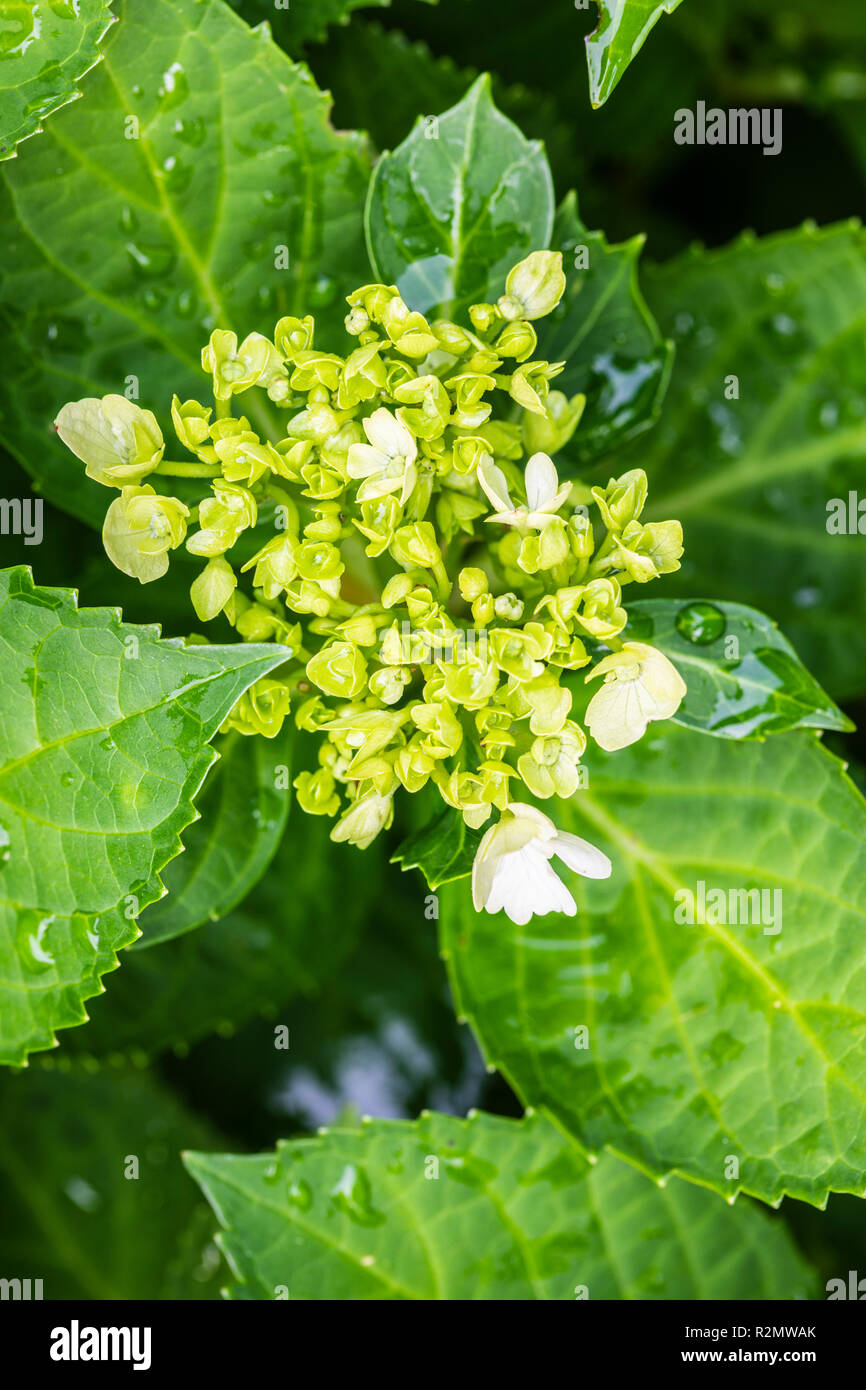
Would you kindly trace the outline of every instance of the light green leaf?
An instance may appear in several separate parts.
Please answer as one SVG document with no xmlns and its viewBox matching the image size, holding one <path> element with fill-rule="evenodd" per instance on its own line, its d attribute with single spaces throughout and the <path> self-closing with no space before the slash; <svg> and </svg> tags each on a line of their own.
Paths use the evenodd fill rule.
<svg viewBox="0 0 866 1390">
<path fill-rule="evenodd" d="M 282 1286 L 293 1300 L 504 1300 L 782 1298 L 810 1297 L 814 1280 L 782 1227 L 745 1201 L 730 1209 L 709 1194 L 675 1180 L 664 1191 L 609 1154 L 594 1165 L 539 1114 L 517 1121 L 475 1113 L 467 1121 L 427 1112 L 419 1121 L 368 1121 L 359 1130 L 333 1129 L 313 1139 L 279 1143 L 276 1153 L 253 1156 L 189 1153 L 184 1161 L 211 1204 L 224 1231 L 218 1239 L 239 1282 L 229 1290 L 232 1297 L 273 1299 Z"/>
<path fill-rule="evenodd" d="M 616 465 L 645 467 L 651 484 L 647 519 L 679 518 L 684 526 L 685 553 L 681 571 L 665 580 L 679 594 L 721 593 L 733 601 L 755 603 L 773 615 L 807 666 L 836 699 L 866 691 L 866 590 L 863 585 L 863 535 L 828 533 L 828 504 L 834 498 L 847 505 L 851 490 L 863 495 L 866 475 L 866 404 L 863 393 L 863 336 L 866 323 L 866 237 L 859 227 L 844 225 L 820 231 L 808 228 L 758 241 L 747 237 L 718 252 L 686 254 L 644 278 L 648 301 L 663 330 L 678 342 L 670 390 L 658 426 Z"/>
<path fill-rule="evenodd" d="M 468 828 L 461 813 L 448 806 L 429 823 L 403 841 L 390 862 L 400 864 L 404 871 L 417 868 L 422 871 L 432 891 L 443 884 L 454 881 L 470 873 L 474 856 L 484 831 Z"/>
<path fill-rule="evenodd" d="M 198 818 L 184 834 L 184 852 L 167 867 L 162 877 L 167 895 L 146 910 L 139 923 L 142 934 L 135 948 L 139 950 L 170 939 L 224 916 L 242 901 L 267 869 L 285 831 L 291 798 L 288 775 L 291 764 L 292 728 L 288 726 L 273 740 L 230 733 L 218 744 L 219 760 L 207 780 L 198 801 Z"/>
<path fill-rule="evenodd" d="M 80 96 L 78 81 L 100 60 L 99 44 L 115 19 L 107 0 L 5 0 L 0 15 L 0 161 L 17 155 L 16 144 L 41 130 L 41 121 L 58 109 Z"/>
<path fill-rule="evenodd" d="M 662 16 L 672 14 L 683 0 L 597 0 L 600 16 L 599 26 L 586 39 L 591 101 L 594 108 L 603 105 L 620 80 L 626 69 L 642 47 L 651 30 Z"/>
<path fill-rule="evenodd" d="M 470 304 L 502 295 L 508 270 L 530 251 L 547 247 L 553 220 L 553 190 L 549 167 L 542 145 L 526 138 L 493 104 L 488 76 L 478 78 L 461 102 L 439 117 L 435 128 L 423 116 L 394 153 L 384 153 L 376 166 L 367 203 L 367 242 L 375 274 L 386 283 L 395 283 L 409 306 L 425 314 L 434 311 L 450 316 L 463 315 Z"/>
<path fill-rule="evenodd" d="M 207 1209 L 184 1172 L 177 1153 L 183 1146 L 217 1141 L 213 1128 L 185 1111 L 175 1098 L 154 1080 L 131 1069 L 118 1073 L 85 1074 L 80 1070 L 33 1067 L 25 1075 L 6 1074 L 0 1082 L 0 1098 L 4 1119 L 0 1145 L 0 1197 L 4 1212 L 0 1259 L 5 1276 L 42 1279 L 41 1296 L 31 1288 L 31 1298 L 106 1300 L 215 1298 L 218 1256 L 210 1240 Z"/>
<path fill-rule="evenodd" d="M 664 652 L 679 670 L 689 690 L 673 719 L 679 724 L 724 738 L 752 739 L 801 727 L 849 732 L 855 727 L 821 689 L 771 619 L 753 608 L 721 601 L 694 600 L 687 602 L 664 599 L 630 603 L 627 637 L 651 644 Z"/>
<path fill-rule="evenodd" d="M 0 845 L 0 1061 L 23 1063 L 28 1052 L 53 1046 L 55 1030 L 85 1021 L 84 1001 L 101 991 L 100 977 L 117 965 L 116 952 L 138 936 L 137 913 L 161 895 L 160 871 L 181 849 L 180 834 L 193 818 L 192 800 L 215 756 L 207 743 L 241 693 L 285 659 L 284 649 L 259 645 L 191 646 L 158 638 L 158 629 L 124 625 L 115 609 L 78 610 L 72 591 L 36 588 L 26 568 L 0 571 Z"/>
<path fill-rule="evenodd" d="M 343 965 L 365 922 L 381 903 L 385 891 L 383 858 L 373 847 L 361 854 L 354 847 L 329 843 L 330 821 L 295 811 L 269 870 L 240 905 L 220 920 L 148 950 L 129 950 L 109 989 L 90 1005 L 89 1025 L 62 1035 L 63 1052 L 102 1059 L 123 1053 L 139 1060 L 173 1047 L 182 1049 L 216 1032 L 227 1035 L 251 1018 L 273 1015 L 299 996 L 314 997 Z"/>
<path fill-rule="evenodd" d="M 328 121 L 329 99 L 263 32 L 253 32 L 220 0 L 119 0 L 117 25 L 105 46 L 105 60 L 88 84 L 88 96 L 51 122 L 44 137 L 5 169 L 6 189 L 0 192 L 0 234 L 4 247 L 0 294 L 9 349 L 0 388 L 0 438 L 57 505 L 101 527 L 106 495 L 47 428 L 63 402 L 85 396 L 138 390 L 140 403 L 156 412 L 169 439 L 171 393 L 198 398 L 209 386 L 199 356 L 213 326 L 270 333 L 281 314 L 315 313 L 323 347 L 347 311 L 341 297 L 369 277 L 361 221 L 371 162 L 364 137 L 336 132 Z M 254 426 L 281 434 L 279 414 L 253 407 Z M 279 247 L 288 248 L 289 269 L 284 269 Z"/>
<path fill-rule="evenodd" d="M 543 803 L 558 825 L 599 845 L 614 861 L 611 879 L 591 882 L 561 870 L 577 900 L 577 917 L 544 916 L 518 928 L 503 915 L 475 914 L 465 883 L 443 891 L 439 924 L 460 1012 L 471 1017 L 490 1061 L 506 1074 L 525 1103 L 540 1107 L 593 1150 L 608 1146 L 657 1177 L 676 1171 L 731 1197 L 738 1189 L 775 1203 L 786 1193 L 820 1206 L 830 1190 L 866 1195 L 866 915 L 863 866 L 866 805 L 833 757 L 807 733 L 741 745 L 667 724 L 617 755 L 588 754 L 589 786 L 566 802 Z M 695 925 L 688 925 L 689 892 Z"/>
<path fill-rule="evenodd" d="M 556 388 L 570 396 L 578 392 L 587 396 L 587 404 L 576 434 L 563 451 L 580 468 L 607 459 L 620 446 L 652 425 L 658 417 L 669 382 L 673 353 L 672 344 L 663 340 L 642 296 L 638 282 L 638 264 L 645 239 L 640 235 L 621 245 L 610 246 L 602 233 L 587 231 L 579 217 L 575 193 L 570 193 L 557 213 L 551 246 L 562 251 L 568 289 L 556 311 L 539 325 L 540 355 L 551 361 L 566 361 L 566 368 L 556 381 Z"/>
</svg>

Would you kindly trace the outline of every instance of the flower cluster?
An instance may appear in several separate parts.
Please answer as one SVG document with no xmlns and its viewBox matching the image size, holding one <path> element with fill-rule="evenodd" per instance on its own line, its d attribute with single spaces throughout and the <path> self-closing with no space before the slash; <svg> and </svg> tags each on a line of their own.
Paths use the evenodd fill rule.
<svg viewBox="0 0 866 1390">
<path fill-rule="evenodd" d="M 577 789 L 588 734 L 572 715 L 574 672 L 601 682 L 586 708 L 586 730 L 606 750 L 622 748 L 676 709 L 686 689 L 672 665 L 654 647 L 621 638 L 627 621 L 622 589 L 678 569 L 683 539 L 678 521 L 641 522 L 648 484 L 638 469 L 591 490 L 560 476 L 551 456 L 569 444 L 586 401 L 550 388 L 565 364 L 537 360 L 534 321 L 551 312 L 566 287 L 559 253 L 534 252 L 511 271 L 498 303 L 472 306 L 468 326 L 411 311 L 394 286 L 366 285 L 349 296 L 345 328 L 357 344 L 344 358 L 315 346 L 313 318 L 281 318 L 271 338 L 214 330 L 201 361 L 212 380 L 213 406 L 174 397 L 171 421 L 187 460 L 167 461 L 161 431 L 152 413 L 117 395 L 65 405 L 55 427 L 94 480 L 120 491 L 108 509 L 102 539 L 114 565 L 144 583 L 162 576 L 179 546 L 205 562 L 191 585 L 191 602 L 203 623 L 223 615 L 245 641 L 273 641 L 286 647 L 286 664 L 247 691 L 228 718 L 228 727 L 272 737 L 288 717 L 319 740 L 317 769 L 295 779 L 299 804 L 309 813 L 337 818 L 331 838 L 365 847 L 391 822 L 397 789 L 417 792 L 429 784 L 475 829 L 500 812 L 480 851 L 475 882 L 489 884 L 481 904 L 499 903 L 504 879 L 529 859 L 555 879 L 547 861 L 558 849 L 553 823 L 518 800 L 521 789 L 536 798 L 569 797 Z M 173 477 L 200 480 L 186 502 L 153 485 Z M 595 873 L 602 859 L 570 847 L 572 867 Z"/>
</svg>

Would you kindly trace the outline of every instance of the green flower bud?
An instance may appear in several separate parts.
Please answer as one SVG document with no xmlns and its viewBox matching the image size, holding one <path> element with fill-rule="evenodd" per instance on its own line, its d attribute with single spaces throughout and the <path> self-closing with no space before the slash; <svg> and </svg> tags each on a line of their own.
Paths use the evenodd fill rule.
<svg viewBox="0 0 866 1390">
<path fill-rule="evenodd" d="M 566 288 L 566 280 L 562 267 L 562 257 L 560 252 L 536 251 L 513 267 L 506 278 L 506 296 L 517 303 L 519 316 L 532 320 L 547 316 L 558 304 Z M 511 313 L 508 317 L 517 317 Z"/>
<path fill-rule="evenodd" d="M 549 382 L 564 369 L 565 363 L 550 363 L 536 360 L 517 367 L 512 375 L 508 390 L 510 396 L 526 410 L 542 415 L 546 415 L 546 402 L 549 391 Z"/>
<path fill-rule="evenodd" d="M 364 401 L 370 400 L 384 393 L 387 379 L 386 368 L 380 357 L 381 350 L 384 345 L 381 341 L 375 340 L 354 350 L 345 361 L 338 388 L 337 403 L 341 410 L 352 408 Z"/>
<path fill-rule="evenodd" d="M 579 560 L 588 560 L 594 552 L 594 535 L 592 525 L 587 515 L 580 511 L 575 511 L 568 520 L 567 525 L 571 543 L 572 554 Z"/>
<path fill-rule="evenodd" d="M 522 618 L 524 610 L 524 603 L 512 591 L 495 597 L 494 614 L 501 620 L 506 620 L 517 622 Z"/>
<path fill-rule="evenodd" d="M 303 491 L 303 496 L 319 501 L 333 500 L 341 495 L 346 489 L 345 479 L 336 470 L 323 467 L 315 462 L 308 462 L 301 467 L 301 479 L 306 485 Z"/>
<path fill-rule="evenodd" d="M 418 792 L 425 786 L 436 766 L 436 760 L 422 750 L 422 740 L 414 736 L 405 747 L 397 752 L 394 763 L 394 771 L 403 787 L 410 792 Z"/>
<path fill-rule="evenodd" d="M 551 736 L 559 733 L 564 726 L 570 712 L 573 698 L 570 691 L 560 687 L 558 673 L 548 669 L 543 674 L 524 684 L 519 685 L 509 692 L 509 704 L 518 718 L 529 714 L 530 731 L 537 736 Z"/>
<path fill-rule="evenodd" d="M 247 603 L 243 611 L 232 618 L 232 605 L 231 601 L 226 609 L 226 613 L 243 639 L 248 642 L 276 642 L 287 647 L 287 655 L 296 655 L 301 651 L 302 636 L 300 624 L 289 624 L 277 613 L 259 603 Z M 243 596 L 239 591 L 235 591 L 234 603 Z"/>
<path fill-rule="evenodd" d="M 206 408 L 194 400 L 188 400 L 182 403 L 177 395 L 173 395 L 171 410 L 173 426 L 177 437 L 182 446 L 199 457 L 203 461 L 214 464 L 217 460 L 216 454 L 209 442 L 209 428 L 212 409 Z"/>
<path fill-rule="evenodd" d="M 482 797 L 482 781 L 478 777 L 456 769 L 450 776 L 437 778 L 437 784 L 444 801 L 461 812 L 467 825 L 477 830 L 491 815 L 491 804 Z"/>
<path fill-rule="evenodd" d="M 318 515 L 317 519 L 307 524 L 304 529 L 304 537 L 311 540 L 336 542 L 340 540 L 343 535 L 343 525 L 340 518 L 340 507 L 338 503 L 330 502 L 323 502 L 317 509 Z"/>
<path fill-rule="evenodd" d="M 290 385 L 295 391 L 307 392 L 317 386 L 324 386 L 330 393 L 337 390 L 344 364 L 342 358 L 313 349 L 307 349 L 296 352 L 293 360 L 295 367 L 290 379 Z"/>
<path fill-rule="evenodd" d="M 519 363 L 531 357 L 537 346 L 537 335 L 531 324 L 522 319 L 507 324 L 500 334 L 496 338 L 494 346 L 497 354 L 503 357 L 515 358 Z"/>
<path fill-rule="evenodd" d="M 294 557 L 298 572 L 304 579 L 317 581 L 334 579 L 342 575 L 345 569 L 339 548 L 327 542 L 305 541 L 298 549 Z"/>
<path fill-rule="evenodd" d="M 199 620 L 203 622 L 210 621 L 225 609 L 237 586 L 237 578 L 231 566 L 224 558 L 220 557 L 210 561 L 193 583 L 190 590 L 190 597 Z"/>
<path fill-rule="evenodd" d="M 298 354 L 312 347 L 314 328 L 314 320 L 309 315 L 303 319 L 289 316 L 281 318 L 275 327 L 274 342 L 277 350 L 286 361 L 294 362 Z"/>
<path fill-rule="evenodd" d="M 549 391 L 545 402 L 546 408 L 545 416 L 530 412 L 524 416 L 522 428 L 524 445 L 528 453 L 542 452 L 553 454 L 564 448 L 575 432 L 582 416 L 586 403 L 586 396 L 578 394 L 570 399 L 561 391 Z"/>
<path fill-rule="evenodd" d="M 395 399 L 406 405 L 398 413 L 398 417 L 419 439 L 431 440 L 441 436 L 449 420 L 451 405 L 448 394 L 439 378 L 433 375 L 426 375 L 398 384 L 394 390 Z"/>
<path fill-rule="evenodd" d="M 522 458 L 524 452 L 520 425 L 499 421 L 489 421 L 478 428 L 477 434 L 486 442 L 490 453 L 497 458 L 515 461 Z"/>
<path fill-rule="evenodd" d="M 476 430 L 488 420 L 492 410 L 492 404 L 484 400 L 485 394 L 495 388 L 496 382 L 489 374 L 465 371 L 448 379 L 445 384 L 454 393 L 455 405 L 453 424 L 460 429 Z"/>
<path fill-rule="evenodd" d="M 495 615 L 495 600 L 492 594 L 486 593 L 478 596 L 471 604 L 471 611 L 474 622 L 481 627 L 487 627 Z"/>
<path fill-rule="evenodd" d="M 413 524 L 400 527 L 395 531 L 390 548 L 395 560 L 407 569 L 417 567 L 432 568 L 442 563 L 441 551 L 437 543 L 433 526 L 428 522 L 418 522 Z"/>
<path fill-rule="evenodd" d="M 202 368 L 212 374 L 214 396 L 219 400 L 228 400 L 234 394 L 244 391 L 257 384 L 267 385 L 272 375 L 282 369 L 282 356 L 272 342 L 259 333 L 251 333 L 238 348 L 237 335 L 230 331 L 217 329 L 212 333 L 208 344 L 202 351 Z"/>
<path fill-rule="evenodd" d="M 307 662 L 306 671 L 308 678 L 326 694 L 345 699 L 353 698 L 366 687 L 367 663 L 360 649 L 351 642 L 340 641 L 327 644 Z"/>
<path fill-rule="evenodd" d="M 522 755 L 518 760 L 518 772 L 532 794 L 542 799 L 555 795 L 565 798 L 571 797 L 579 787 L 580 781 L 578 765 L 586 747 L 586 736 L 577 724 L 568 721 L 558 735 L 535 738 L 528 754 Z"/>
<path fill-rule="evenodd" d="M 621 590 L 617 580 L 610 578 L 601 578 L 592 581 L 583 588 L 580 612 L 576 614 L 576 620 L 595 640 L 604 641 L 622 631 L 627 621 L 626 611 L 620 606 Z"/>
<path fill-rule="evenodd" d="M 421 742 L 420 749 L 431 758 L 438 759 L 454 756 L 459 750 L 463 741 L 463 729 L 451 706 L 443 702 L 420 703 L 410 707 L 411 718 L 425 736 Z"/>
<path fill-rule="evenodd" d="M 369 682 L 369 688 L 371 693 L 387 705 L 397 704 L 403 696 L 406 686 L 411 682 L 412 676 L 408 668 L 400 666 L 380 669 L 371 676 Z"/>
<path fill-rule="evenodd" d="M 234 545 L 243 531 L 257 524 L 257 507 L 253 494 L 237 484 L 217 480 L 212 485 L 213 496 L 200 503 L 199 514 L 200 530 L 187 540 L 187 549 L 194 554 L 211 557 L 224 553 Z"/>
<path fill-rule="evenodd" d="M 255 568 L 253 579 L 254 586 L 261 590 L 267 600 L 277 599 L 298 575 L 297 557 L 299 549 L 298 539 L 290 532 L 285 532 L 273 538 L 242 567 L 242 573 Z"/>
<path fill-rule="evenodd" d="M 306 732 L 315 733 L 331 719 L 332 711 L 325 704 L 320 695 L 316 694 L 303 701 L 296 711 L 295 722 L 297 728 Z"/>
<path fill-rule="evenodd" d="M 64 405 L 55 421 L 55 429 L 68 448 L 84 463 L 87 476 L 107 486 L 123 487 L 136 485 L 159 464 L 164 452 L 164 441 L 155 416 L 123 396 L 109 395 L 102 398 L 87 398 Z"/>
<path fill-rule="evenodd" d="M 499 682 L 499 673 L 494 662 L 478 652 L 467 651 L 459 662 L 442 666 L 445 693 L 451 702 L 475 710 L 488 702 L 495 692 Z"/>
<path fill-rule="evenodd" d="M 382 830 L 389 826 L 393 818 L 393 797 L 383 796 L 372 790 L 354 801 L 331 832 L 331 840 L 337 842 L 348 842 L 362 849 L 367 848 Z"/>
<path fill-rule="evenodd" d="M 120 495 L 107 510 L 102 535 L 103 543 L 107 556 L 117 568 L 144 584 L 161 577 L 168 569 L 168 551 L 180 545 L 186 533 L 188 508 L 177 499 L 157 495 L 150 485 L 138 487 L 124 487 Z"/>
<path fill-rule="evenodd" d="M 470 602 L 487 593 L 489 589 L 488 577 L 483 570 L 476 568 L 463 568 L 458 574 L 458 586 L 461 595 L 465 602 Z"/>
<path fill-rule="evenodd" d="M 495 305 L 484 303 L 469 306 L 469 317 L 476 331 L 483 334 L 487 333 L 502 321 L 502 316 Z"/>
<path fill-rule="evenodd" d="M 629 522 L 636 520 L 641 514 L 645 505 L 647 496 L 647 479 L 644 470 L 634 468 L 617 479 L 611 479 L 605 489 L 592 488 L 592 495 L 599 507 L 605 524 L 608 530 L 615 533 L 621 532 Z"/>
<path fill-rule="evenodd" d="M 477 349 L 482 346 L 478 339 L 464 328 L 449 320 L 440 319 L 435 321 L 431 324 L 431 330 L 435 335 L 441 348 L 456 357 L 460 357 Z"/>
<path fill-rule="evenodd" d="M 260 734 L 268 738 L 274 738 L 279 732 L 290 709 L 290 690 L 285 684 L 277 680 L 263 678 L 256 682 L 239 700 L 222 726 L 222 730 L 234 729 L 245 735 Z"/>
<path fill-rule="evenodd" d="M 526 573 L 533 574 L 539 571 L 546 571 L 563 564 L 571 557 L 572 552 L 566 523 L 560 517 L 552 517 L 537 534 L 528 535 L 523 539 L 517 563 Z"/>
<path fill-rule="evenodd" d="M 642 524 L 636 521 L 629 523 L 615 543 L 619 562 L 633 580 L 643 583 L 653 579 L 661 574 L 673 572 L 680 568 L 680 558 L 683 552 L 681 524 L 677 521 Z"/>
<path fill-rule="evenodd" d="M 349 620 L 340 624 L 338 630 L 340 635 L 356 645 L 363 647 L 372 647 L 378 643 L 379 627 L 375 618 L 371 613 L 358 610 Z"/>
<path fill-rule="evenodd" d="M 396 607 L 404 602 L 415 586 L 415 579 L 410 571 L 393 576 L 386 584 L 381 596 L 381 602 L 384 608 L 389 609 Z"/>
<path fill-rule="evenodd" d="M 300 773 L 293 782 L 300 808 L 309 814 L 331 816 L 336 815 L 340 807 L 340 800 L 333 777 L 326 769 L 320 768 L 314 773 L 307 771 Z"/>
<path fill-rule="evenodd" d="M 539 624 L 528 624 L 528 630 L 512 629 L 494 629 L 489 634 L 490 649 L 493 659 L 499 668 L 514 679 L 523 682 L 531 680 L 543 674 L 545 668 L 541 659 L 552 644 Z"/>
<path fill-rule="evenodd" d="M 402 517 L 402 509 L 395 496 L 390 495 L 363 502 L 361 506 L 361 521 L 353 520 L 353 524 L 370 542 L 366 548 L 366 554 L 373 558 L 379 556 L 390 546 L 397 525 Z"/>
<path fill-rule="evenodd" d="M 293 439 L 307 440 L 319 446 L 323 445 L 331 436 L 336 434 L 342 422 L 340 416 L 326 404 L 314 404 L 300 412 L 289 421 L 287 427 L 287 434 Z"/>
<path fill-rule="evenodd" d="M 355 306 L 344 319 L 344 325 L 348 333 L 352 336 L 358 336 L 368 330 L 371 322 L 368 314 L 361 306 Z"/>
<path fill-rule="evenodd" d="M 424 358 L 438 346 L 437 339 L 431 332 L 426 319 L 419 312 L 411 311 L 398 294 L 385 305 L 380 318 L 382 326 L 398 352 L 414 359 Z"/>
</svg>

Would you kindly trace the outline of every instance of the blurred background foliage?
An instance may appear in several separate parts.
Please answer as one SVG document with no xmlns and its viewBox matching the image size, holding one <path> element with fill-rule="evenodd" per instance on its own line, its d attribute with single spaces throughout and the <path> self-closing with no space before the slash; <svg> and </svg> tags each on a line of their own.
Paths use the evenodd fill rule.
<svg viewBox="0 0 866 1390">
<path fill-rule="evenodd" d="M 257 1151 L 343 1117 L 414 1117 L 425 1107 L 463 1116 L 473 1105 L 506 1116 L 521 1110 L 502 1078 L 487 1073 L 468 1029 L 454 1017 L 423 880 L 387 864 L 403 832 L 399 825 L 365 854 L 325 852 L 327 827 L 293 812 L 287 837 L 267 875 L 244 903 L 223 919 L 159 947 L 129 952 L 105 995 L 91 1002 L 91 1024 L 64 1032 L 54 1054 L 34 1058 L 29 1072 L 0 1078 L 5 1137 L 0 1142 L 0 1190 L 10 1223 L 2 1244 L 3 1266 L 44 1273 L 54 1296 L 216 1298 L 222 1277 L 209 1213 L 176 1158 L 183 1147 Z M 529 135 L 545 140 L 559 196 L 576 186 L 585 223 L 616 241 L 646 231 L 648 260 L 662 261 L 696 241 L 721 246 L 749 226 L 760 234 L 860 215 L 866 207 L 866 14 L 861 0 L 688 0 L 655 30 L 605 106 L 594 112 L 589 103 L 584 44 L 596 16 L 563 0 L 527 8 L 524 0 L 406 0 L 353 10 L 349 23 L 328 27 L 329 5 L 275 12 L 268 0 L 232 0 L 249 22 L 270 19 L 275 38 L 333 94 L 336 126 L 368 130 L 379 150 L 398 145 L 418 116 L 440 112 L 458 100 L 478 71 L 492 71 L 496 103 Z M 38 553 L 42 584 L 76 583 L 82 604 L 118 604 L 129 621 L 153 621 L 150 593 L 106 564 L 98 534 L 46 503 L 45 531 L 53 540 Z M 702 99 L 710 106 L 754 103 L 784 107 L 784 146 L 780 156 L 756 161 L 752 150 L 681 148 L 672 141 L 673 112 Z M 825 1214 L 788 1200 L 779 1211 L 824 1281 L 862 1263 L 866 1224 L 863 1201 L 834 1196 Z M 170 580 L 160 586 L 160 616 L 167 636 L 190 632 L 189 581 L 180 552 Z M 140 1160 L 143 1201 L 109 1170 L 120 1148 Z M 862 733 L 833 744 L 863 786 L 866 742 Z M 29 483 L 8 455 L 3 460 L 6 495 L 27 495 Z M 33 563 L 33 551 L 7 536 L 7 564 Z M 865 727 L 866 701 L 844 706 Z M 275 1046 L 279 1028 L 288 1029 L 288 1048 Z"/>
</svg>

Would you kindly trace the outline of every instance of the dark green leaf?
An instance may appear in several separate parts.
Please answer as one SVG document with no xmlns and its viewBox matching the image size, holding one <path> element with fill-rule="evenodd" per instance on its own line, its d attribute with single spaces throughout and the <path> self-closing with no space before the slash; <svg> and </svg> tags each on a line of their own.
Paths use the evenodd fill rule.
<svg viewBox="0 0 866 1390">
<path fill-rule="evenodd" d="M 669 382 L 673 353 L 672 344 L 663 340 L 643 298 L 638 283 L 638 263 L 645 239 L 640 235 L 619 246 L 610 246 L 602 233 L 587 231 L 580 220 L 575 193 L 570 193 L 557 213 L 551 245 L 562 252 L 568 287 L 562 301 L 552 315 L 540 325 L 540 355 L 551 361 L 565 361 L 566 368 L 556 381 L 556 388 L 570 395 L 580 392 L 588 398 L 581 424 L 564 452 L 580 468 L 609 457 L 617 448 L 652 425 L 658 417 Z"/>
<path fill-rule="evenodd" d="M 506 916 L 474 912 L 466 883 L 442 891 L 440 927 L 459 1010 L 474 1022 L 489 1060 L 505 1073 L 525 1103 L 541 1107 L 594 1151 L 608 1146 L 659 1178 L 676 1171 L 729 1197 L 741 1190 L 775 1203 L 786 1193 L 820 1206 L 830 1190 L 866 1195 L 866 914 L 862 890 L 866 803 L 814 735 L 799 733 L 754 744 L 707 738 L 668 723 L 616 755 L 588 754 L 589 786 L 567 802 L 543 803 L 561 829 L 577 833 L 608 852 L 614 867 L 610 880 L 581 880 L 562 869 L 577 900 L 578 917 L 544 916 L 518 928 Z"/>
<path fill-rule="evenodd" d="M 586 40 L 590 85 L 590 95 L 593 106 L 597 107 L 603 104 L 617 85 L 626 69 L 642 47 L 651 30 L 663 15 L 670 14 L 681 4 L 683 0 L 597 0 L 600 16 L 599 26 Z"/>
<path fill-rule="evenodd" d="M 673 662 L 687 683 L 688 692 L 674 717 L 676 723 L 721 737 L 739 739 L 761 738 L 795 728 L 815 728 L 850 732 L 854 727 L 803 666 L 792 647 L 769 618 L 755 609 L 722 601 L 694 600 L 687 602 L 663 599 L 638 601 L 629 605 L 628 637 L 658 646 Z"/>
<path fill-rule="evenodd" d="M 326 41 L 329 29 L 336 25 L 346 25 L 352 13 L 360 9 L 384 8 L 390 5 L 391 0 L 282 0 L 275 4 L 275 0 L 229 0 L 233 7 L 239 11 L 244 19 L 253 25 L 267 19 L 276 39 L 292 56 L 296 56 L 308 43 L 322 43 Z M 437 0 L 425 0 L 425 3 L 435 4 Z"/>
<path fill-rule="evenodd" d="M 468 828 L 461 813 L 447 806 L 433 821 L 404 840 L 392 858 L 392 862 L 400 863 L 404 871 L 416 868 L 422 871 L 432 891 L 442 885 L 470 874 L 474 857 L 484 831 Z"/>
<path fill-rule="evenodd" d="M 158 638 L 158 629 L 124 625 L 115 609 L 77 609 L 72 591 L 36 588 L 26 568 L 0 572 L 0 750 L 0 999 L 0 1060 L 21 1064 L 28 1052 L 52 1046 L 55 1030 L 85 1021 L 84 1001 L 101 991 L 100 977 L 117 965 L 116 952 L 138 936 L 137 913 L 161 895 L 160 869 L 181 850 L 180 834 L 193 818 L 192 800 L 215 756 L 207 743 L 242 692 L 284 660 L 284 649 L 259 645 L 193 646 Z"/>
<path fill-rule="evenodd" d="M 105 46 L 105 60 L 89 82 L 87 97 L 51 121 L 44 137 L 5 170 L 6 190 L 0 190 L 0 235 L 4 248 L 0 294 L 10 346 L 0 388 L 0 438 L 56 504 L 101 527 L 106 496 L 51 432 L 51 422 L 66 400 L 138 388 L 141 404 L 155 410 L 168 437 L 171 394 L 197 397 L 208 388 L 199 353 L 214 326 L 270 333 L 281 314 L 315 313 L 323 345 L 346 313 L 341 297 L 369 277 L 361 215 L 371 165 L 365 140 L 358 135 L 337 133 L 328 122 L 329 102 L 303 68 L 294 66 L 264 33 L 253 33 L 219 0 L 118 0 L 120 20 Z M 281 421 L 254 404 L 253 425 L 281 437 Z M 288 247 L 289 269 L 277 269 L 279 247 Z"/>
<path fill-rule="evenodd" d="M 147 909 L 139 922 L 142 934 L 135 950 L 168 940 L 227 914 L 243 900 L 268 867 L 284 833 L 290 805 L 291 728 L 288 724 L 274 740 L 231 733 L 219 744 L 220 759 L 209 776 L 198 802 L 198 818 L 184 834 L 184 851 L 162 874 L 167 896 Z"/>
<path fill-rule="evenodd" d="M 417 1122 L 368 1121 L 357 1131 L 337 1128 L 312 1139 L 279 1143 L 276 1153 L 253 1156 L 188 1153 L 184 1162 L 212 1205 L 224 1232 L 219 1238 L 237 1280 L 229 1292 L 235 1298 L 311 1300 L 504 1301 L 602 1299 L 806 1298 L 813 1294 L 814 1279 L 782 1227 L 745 1201 L 730 1209 L 709 1193 L 675 1180 L 664 1191 L 610 1154 L 593 1165 L 540 1114 L 516 1122 L 474 1112 L 467 1121 L 428 1112 Z"/>
<path fill-rule="evenodd" d="M 493 104 L 488 76 L 478 78 L 460 103 L 442 115 L 434 127 L 423 117 L 394 153 L 384 153 L 376 167 L 367 204 L 367 240 L 374 271 L 383 282 L 395 283 L 409 305 L 423 313 L 463 314 L 469 305 L 501 295 L 508 269 L 532 250 L 547 247 L 553 220 L 553 189 L 544 148 L 525 137 Z"/>
</svg>

